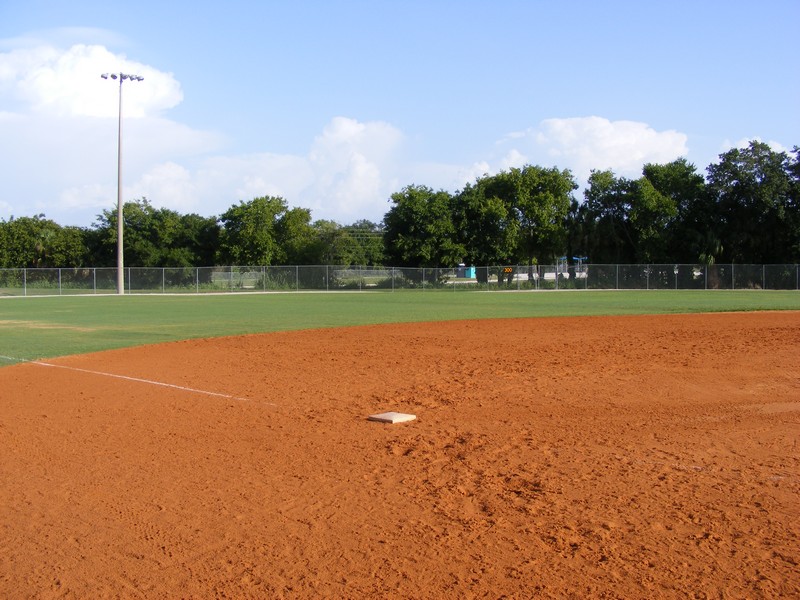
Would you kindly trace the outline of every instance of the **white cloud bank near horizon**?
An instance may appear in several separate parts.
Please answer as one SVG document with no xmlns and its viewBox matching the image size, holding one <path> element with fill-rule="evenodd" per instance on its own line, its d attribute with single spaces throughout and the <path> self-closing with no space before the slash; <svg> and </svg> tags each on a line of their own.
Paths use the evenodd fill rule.
<svg viewBox="0 0 800 600">
<path fill-rule="evenodd" d="M 497 132 L 497 143 L 487 142 L 485 154 L 468 165 L 414 161 L 414 142 L 390 122 L 331 115 L 327 124 L 309 143 L 306 154 L 281 153 L 277 148 L 241 155 L 229 149 L 233 144 L 222 132 L 198 130 L 170 119 L 167 113 L 184 100 L 180 84 L 173 75 L 115 54 L 100 45 L 77 44 L 63 50 L 47 44 L 33 44 L 0 54 L 0 160 L 4 185 L 0 189 L 0 219 L 44 213 L 47 217 L 66 225 L 91 226 L 97 215 L 116 206 L 116 133 L 118 83 L 100 79 L 100 73 L 120 71 L 144 76 L 144 81 L 123 83 L 123 194 L 126 201 L 147 196 L 154 206 L 217 217 L 234 204 L 264 195 L 281 195 L 290 205 L 310 208 L 314 219 L 330 219 L 346 224 L 362 218 L 379 222 L 389 208 L 389 196 L 409 183 L 454 191 L 481 175 L 528 164 L 571 170 L 581 184 L 593 169 L 610 169 L 619 175 L 636 178 L 646 162 L 664 163 L 688 154 L 688 135 L 673 130 L 657 131 L 645 123 L 624 120 L 612 121 L 599 116 L 548 118 L 515 133 Z"/>
</svg>

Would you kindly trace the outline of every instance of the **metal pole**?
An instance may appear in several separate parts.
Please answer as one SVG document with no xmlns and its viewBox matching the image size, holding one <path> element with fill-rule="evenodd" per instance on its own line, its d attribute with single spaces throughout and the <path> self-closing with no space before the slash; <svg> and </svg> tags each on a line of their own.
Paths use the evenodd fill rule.
<svg viewBox="0 0 800 600">
<path fill-rule="evenodd" d="M 118 120 L 118 150 L 117 173 L 117 288 L 117 294 L 124 294 L 125 285 L 124 268 L 123 232 L 124 228 L 122 190 L 122 85 L 124 80 L 128 79 L 132 81 L 142 81 L 144 77 L 120 73 L 106 73 L 101 75 L 101 78 L 106 79 L 110 78 L 113 80 L 119 79 Z"/>
<path fill-rule="evenodd" d="M 117 284 L 117 294 L 124 294 L 124 264 L 123 233 L 124 227 L 123 220 L 122 181 L 122 87 L 123 79 L 120 75 L 119 82 L 118 132 L 118 153 L 117 176 Z"/>
</svg>

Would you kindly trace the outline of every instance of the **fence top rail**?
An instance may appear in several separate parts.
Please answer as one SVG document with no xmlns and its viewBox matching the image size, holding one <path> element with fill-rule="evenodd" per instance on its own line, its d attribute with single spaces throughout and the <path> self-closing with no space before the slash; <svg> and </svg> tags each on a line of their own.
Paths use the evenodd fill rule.
<svg viewBox="0 0 800 600">
<path fill-rule="evenodd" d="M 590 267 L 678 268 L 707 268 L 711 269 L 730 268 L 800 268 L 800 263 L 717 263 L 713 264 L 693 263 L 597 263 L 583 262 L 579 263 L 557 264 L 559 263 L 530 265 L 526 264 L 505 264 L 429 267 L 399 267 L 375 265 L 232 265 L 206 266 L 173 266 L 161 267 L 127 266 L 124 270 L 192 270 L 196 269 L 221 271 L 226 270 L 299 269 L 311 268 L 320 269 L 383 271 L 390 270 L 457 270 L 462 268 L 473 269 L 496 269 L 509 267 L 519 269 Z M 34 272 L 57 271 L 89 272 L 96 271 L 116 271 L 117 267 L 0 267 L 0 272 L 17 271 L 30 271 Z"/>
</svg>

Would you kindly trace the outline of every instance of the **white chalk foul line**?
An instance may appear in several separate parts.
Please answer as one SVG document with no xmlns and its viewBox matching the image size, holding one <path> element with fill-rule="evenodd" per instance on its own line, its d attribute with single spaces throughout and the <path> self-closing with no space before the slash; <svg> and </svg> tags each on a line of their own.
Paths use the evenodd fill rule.
<svg viewBox="0 0 800 600">
<path fill-rule="evenodd" d="M 119 379 L 163 387 L 210 396 L 240 401 L 250 401 L 249 399 L 222 393 L 208 391 L 172 384 L 128 376 L 98 371 L 34 360 L 15 359 L 11 357 L 4 356 L 0 356 L 0 359 L 5 359 L 18 362 L 23 362 L 46 367 L 56 368 Z M 266 402 L 265 404 L 272 406 L 278 406 L 273 403 Z"/>
</svg>

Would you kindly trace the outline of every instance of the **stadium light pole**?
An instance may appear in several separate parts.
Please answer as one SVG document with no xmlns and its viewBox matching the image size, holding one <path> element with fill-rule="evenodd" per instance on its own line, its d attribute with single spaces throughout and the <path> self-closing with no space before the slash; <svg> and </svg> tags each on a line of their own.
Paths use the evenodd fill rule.
<svg viewBox="0 0 800 600">
<path fill-rule="evenodd" d="M 119 80 L 118 132 L 117 188 L 117 294 L 124 294 L 124 264 L 123 233 L 124 229 L 123 220 L 122 177 L 122 85 L 125 80 L 136 81 L 142 81 L 143 77 L 137 75 L 133 75 L 121 73 L 103 73 L 100 78 L 106 79 Z"/>
</svg>

